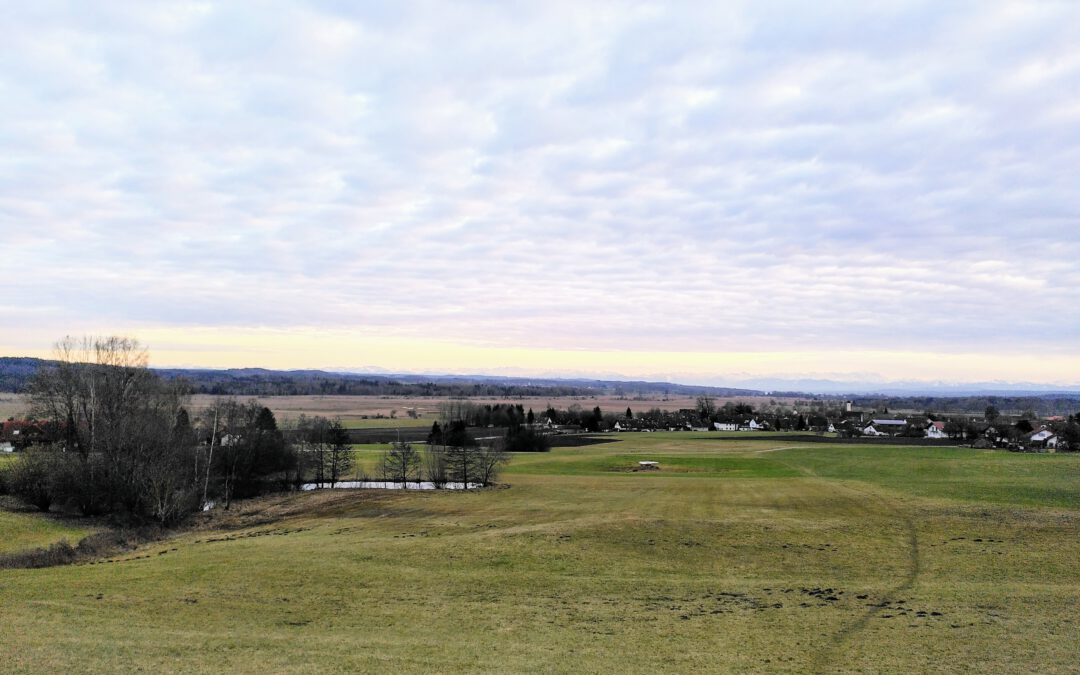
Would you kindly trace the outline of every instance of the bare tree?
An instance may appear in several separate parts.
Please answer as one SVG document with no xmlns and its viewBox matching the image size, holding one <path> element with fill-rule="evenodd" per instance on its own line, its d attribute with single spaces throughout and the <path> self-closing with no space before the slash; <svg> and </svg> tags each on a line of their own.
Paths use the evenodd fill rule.
<svg viewBox="0 0 1080 675">
<path fill-rule="evenodd" d="M 296 435 L 298 462 L 298 467 L 297 479 L 299 483 L 309 479 L 321 489 L 327 481 L 328 457 L 331 453 L 330 424 L 329 420 L 320 416 L 308 417 L 301 415 L 297 424 Z"/>
<path fill-rule="evenodd" d="M 714 416 L 716 412 L 714 400 L 709 396 L 703 394 L 696 399 L 696 407 L 700 419 L 704 421 L 708 421 Z"/>
<path fill-rule="evenodd" d="M 496 441 L 488 445 L 480 445 L 474 449 L 475 458 L 474 462 L 475 472 L 475 481 L 487 487 L 494 483 L 503 465 L 509 460 L 509 456 L 501 442 Z"/>
<path fill-rule="evenodd" d="M 447 445 L 444 450 L 444 455 L 448 476 L 450 480 L 461 483 L 463 488 L 468 488 L 470 484 L 476 482 L 477 467 L 476 469 L 477 453 L 475 446 L 461 445 Z"/>
<path fill-rule="evenodd" d="M 439 489 L 443 488 L 448 481 L 448 470 L 443 447 L 438 445 L 429 445 L 423 455 L 422 463 L 423 477 L 432 484 L 434 488 Z"/>
<path fill-rule="evenodd" d="M 410 443 L 398 441 L 391 444 L 390 448 L 384 453 L 380 461 L 380 470 L 383 480 L 402 483 L 402 487 L 407 487 L 408 482 L 418 480 L 421 461 L 419 453 L 414 449 Z"/>
<path fill-rule="evenodd" d="M 329 451 L 327 457 L 328 466 L 326 472 L 331 488 L 350 470 L 353 464 L 353 454 L 348 432 L 338 418 L 329 423 L 327 434 L 329 445 Z"/>
<path fill-rule="evenodd" d="M 253 400 L 243 404 L 234 399 L 218 399 L 203 415 L 214 419 L 211 444 L 216 440 L 217 446 L 207 465 L 220 483 L 220 492 L 226 508 L 230 507 L 233 499 L 238 496 L 248 496 L 260 491 L 259 483 L 263 478 L 277 474 L 279 478 L 288 474 L 294 459 L 292 449 L 286 442 L 276 423 L 273 413 Z"/>
</svg>

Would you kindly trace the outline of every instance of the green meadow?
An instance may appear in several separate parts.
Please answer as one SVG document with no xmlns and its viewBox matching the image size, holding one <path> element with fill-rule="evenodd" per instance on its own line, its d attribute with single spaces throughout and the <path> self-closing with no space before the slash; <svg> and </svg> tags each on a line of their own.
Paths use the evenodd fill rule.
<svg viewBox="0 0 1080 675">
<path fill-rule="evenodd" d="M 38 570 L 0 570 L 0 663 L 4 672 L 182 671 L 187 672 L 941 672 L 1075 672 L 1080 669 L 1080 456 L 1024 455 L 966 449 L 813 444 L 681 433 L 608 436 L 614 442 L 513 457 L 498 488 L 467 493 L 442 491 L 324 491 L 262 498 L 216 515 L 169 539 L 94 563 Z M 9 518 L 48 522 L 30 513 L 0 513 L 6 548 Z M 356 448 L 361 466 L 374 466 L 380 446 Z M 660 471 L 634 471 L 640 460 L 660 461 Z M 24 540 L 31 545 L 72 533 L 52 532 Z"/>
</svg>

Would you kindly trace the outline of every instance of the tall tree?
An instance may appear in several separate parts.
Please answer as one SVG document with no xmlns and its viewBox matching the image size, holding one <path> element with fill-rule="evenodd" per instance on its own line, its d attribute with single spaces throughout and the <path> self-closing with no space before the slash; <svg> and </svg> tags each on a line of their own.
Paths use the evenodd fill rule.
<svg viewBox="0 0 1080 675">
<path fill-rule="evenodd" d="M 716 412 L 714 400 L 709 395 L 700 395 L 696 401 L 696 407 L 699 418 L 703 421 L 707 421 L 712 419 Z"/>
<path fill-rule="evenodd" d="M 328 430 L 328 439 L 330 446 L 328 457 L 329 466 L 326 473 L 329 479 L 331 488 L 352 469 L 353 463 L 353 454 L 348 432 L 340 420 L 335 419 L 330 424 Z"/>
<path fill-rule="evenodd" d="M 383 480 L 401 483 L 403 487 L 408 487 L 408 482 L 418 482 L 421 463 L 421 458 L 419 454 L 410 443 L 398 441 L 391 444 L 390 448 L 385 452 L 380 460 L 380 472 Z"/>
</svg>

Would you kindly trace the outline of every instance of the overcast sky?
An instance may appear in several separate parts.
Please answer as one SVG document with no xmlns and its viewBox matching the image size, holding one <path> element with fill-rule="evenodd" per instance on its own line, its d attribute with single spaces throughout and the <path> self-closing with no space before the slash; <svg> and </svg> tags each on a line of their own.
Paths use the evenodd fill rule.
<svg viewBox="0 0 1080 675">
<path fill-rule="evenodd" d="M 391 370 L 661 376 L 712 383 L 746 374 L 1080 383 L 1080 3 L 1072 2 L 448 2 L 35 2 L 0 4 L 0 353 L 42 355 L 63 334 L 120 333 L 140 336 L 159 365 L 385 368 Z"/>
</svg>

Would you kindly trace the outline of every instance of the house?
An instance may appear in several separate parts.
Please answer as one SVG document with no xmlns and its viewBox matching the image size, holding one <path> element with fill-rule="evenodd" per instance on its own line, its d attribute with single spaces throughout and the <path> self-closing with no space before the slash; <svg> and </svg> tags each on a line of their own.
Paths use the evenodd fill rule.
<svg viewBox="0 0 1080 675">
<path fill-rule="evenodd" d="M 1038 431 L 1034 432 L 1029 436 L 1029 440 L 1034 443 L 1043 443 L 1055 435 L 1053 432 L 1045 427 L 1043 427 Z"/>
<path fill-rule="evenodd" d="M 713 424 L 714 430 L 719 431 L 738 431 L 738 425 L 734 423 L 730 423 L 714 422 Z"/>
<path fill-rule="evenodd" d="M 863 434 L 867 436 L 876 436 L 895 435 L 903 431 L 907 426 L 906 420 L 884 419 L 872 419 L 870 423 L 863 430 Z"/>
<path fill-rule="evenodd" d="M 1059 438 L 1055 433 L 1044 426 L 1039 430 L 1030 434 L 1027 438 L 1032 447 L 1050 449 L 1056 449 L 1059 442 Z"/>
<path fill-rule="evenodd" d="M 942 421 L 931 421 L 928 425 L 925 430 L 927 438 L 938 439 L 943 439 L 948 437 L 944 429 L 945 423 Z"/>
<path fill-rule="evenodd" d="M 11 452 L 24 449 L 37 442 L 47 440 L 42 424 L 28 420 L 10 420 L 0 423 L 0 451 Z"/>
<path fill-rule="evenodd" d="M 751 419 L 738 426 L 738 431 L 757 431 L 762 430 L 765 428 L 763 424 L 759 423 L 754 419 Z"/>
</svg>

